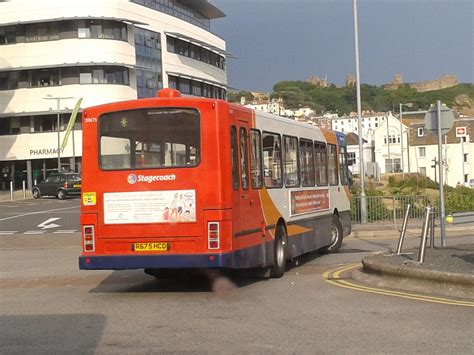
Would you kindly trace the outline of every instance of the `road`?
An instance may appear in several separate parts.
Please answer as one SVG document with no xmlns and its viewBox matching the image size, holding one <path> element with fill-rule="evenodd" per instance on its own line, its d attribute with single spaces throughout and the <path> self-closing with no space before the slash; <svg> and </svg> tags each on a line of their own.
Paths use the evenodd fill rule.
<svg viewBox="0 0 474 355">
<path fill-rule="evenodd" d="M 0 201 L 0 235 L 41 235 L 46 233 L 63 234 L 71 234 L 80 231 L 79 213 L 80 209 L 80 198 L 68 198 L 64 200 L 59 200 L 54 197 L 49 198 L 43 198 L 35 200 L 29 199 L 14 201 Z"/>
<path fill-rule="evenodd" d="M 184 352 L 195 353 L 278 353 L 392 354 L 411 353 L 434 354 L 473 354 L 474 307 L 428 302 L 363 292 L 334 286 L 323 278 L 323 273 L 356 262 L 369 253 L 396 247 L 397 238 L 347 238 L 339 254 L 327 255 L 312 254 L 296 260 L 283 278 L 268 280 L 208 275 L 175 281 L 158 280 L 139 271 L 79 271 L 77 266 L 80 238 L 79 233 L 58 234 L 48 232 L 39 236 L 26 234 L 0 235 L 0 261 L 1 265 L 0 354 L 29 353 L 41 354 L 64 353 L 139 354 Z M 406 242 L 407 247 L 418 245 L 418 240 L 410 237 Z M 466 238 L 455 238 L 449 243 L 466 242 Z"/>
</svg>

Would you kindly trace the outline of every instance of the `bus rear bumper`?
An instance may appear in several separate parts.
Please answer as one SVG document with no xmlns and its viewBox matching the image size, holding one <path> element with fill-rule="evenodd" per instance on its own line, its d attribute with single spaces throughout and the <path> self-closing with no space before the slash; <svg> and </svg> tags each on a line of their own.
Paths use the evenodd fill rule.
<svg viewBox="0 0 474 355">
<path fill-rule="evenodd" d="M 147 268 L 154 269 L 194 268 L 233 268 L 232 254 L 207 254 L 151 255 L 132 255 L 110 256 L 83 256 L 79 257 L 79 269 L 84 270 L 114 270 L 137 269 L 143 269 Z"/>
</svg>

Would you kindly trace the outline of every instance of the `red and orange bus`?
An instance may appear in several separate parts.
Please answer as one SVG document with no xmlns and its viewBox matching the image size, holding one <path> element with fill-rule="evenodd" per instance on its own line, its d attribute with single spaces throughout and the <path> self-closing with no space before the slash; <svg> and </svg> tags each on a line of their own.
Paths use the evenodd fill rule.
<svg viewBox="0 0 474 355">
<path fill-rule="evenodd" d="M 80 269 L 142 269 L 151 274 L 167 269 L 198 268 L 224 268 L 228 269 L 261 268 L 274 277 L 282 277 L 288 260 L 314 250 L 334 252 L 341 246 L 342 238 L 350 234 L 351 226 L 349 192 L 344 135 L 293 120 L 259 112 L 221 100 L 181 96 L 177 90 L 163 89 L 153 98 L 113 103 L 85 109 L 83 113 L 83 159 L 81 220 L 83 249 L 79 261 Z"/>
</svg>

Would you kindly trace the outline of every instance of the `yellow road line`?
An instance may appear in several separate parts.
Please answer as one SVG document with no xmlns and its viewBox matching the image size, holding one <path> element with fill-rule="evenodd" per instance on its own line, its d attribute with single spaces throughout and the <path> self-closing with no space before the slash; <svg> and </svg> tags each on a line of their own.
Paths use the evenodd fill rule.
<svg viewBox="0 0 474 355">
<path fill-rule="evenodd" d="M 323 277 L 327 283 L 340 287 L 359 291 L 384 295 L 402 298 L 442 304 L 462 306 L 470 307 L 474 307 L 474 302 L 466 301 L 462 301 L 450 299 L 405 292 L 387 290 L 379 288 L 370 287 L 354 284 L 345 280 L 340 279 L 340 275 L 345 272 L 360 266 L 362 264 L 351 264 L 349 265 L 323 273 Z"/>
</svg>

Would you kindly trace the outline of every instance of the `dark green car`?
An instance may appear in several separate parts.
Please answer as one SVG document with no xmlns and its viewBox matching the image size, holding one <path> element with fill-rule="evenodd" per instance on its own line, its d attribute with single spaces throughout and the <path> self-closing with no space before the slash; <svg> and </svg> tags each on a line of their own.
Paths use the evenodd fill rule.
<svg viewBox="0 0 474 355">
<path fill-rule="evenodd" d="M 32 194 L 34 198 L 39 198 L 42 196 L 55 196 L 59 199 L 63 199 L 70 195 L 80 195 L 81 191 L 81 175 L 77 173 L 62 173 L 58 174 L 53 174 L 49 176 L 43 181 L 34 186 L 32 190 Z"/>
</svg>

